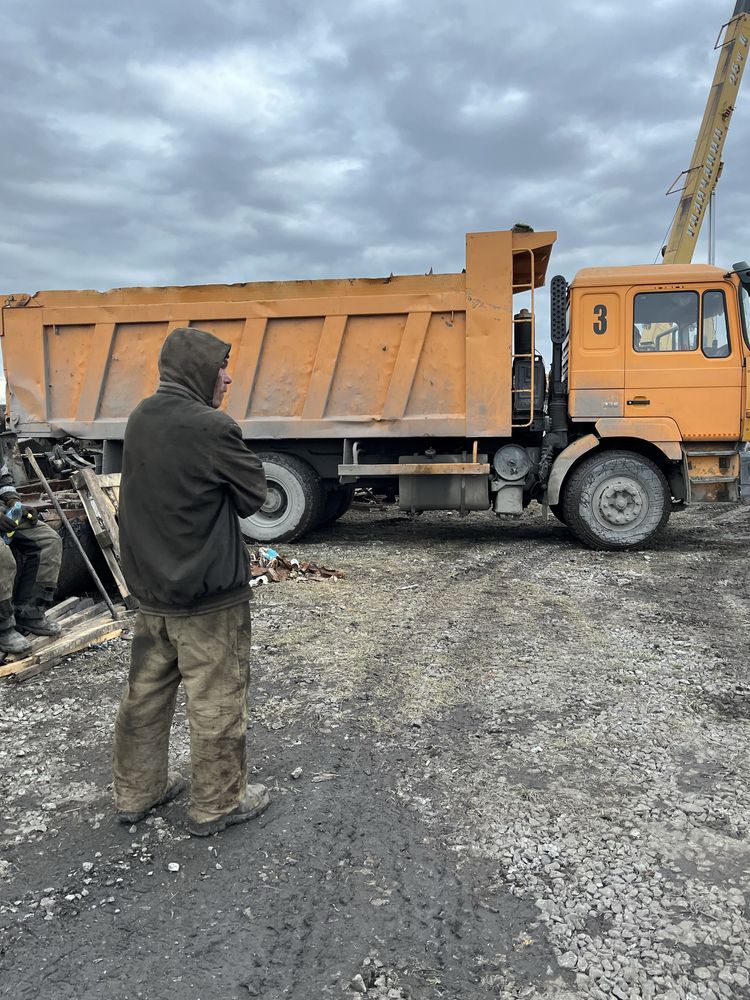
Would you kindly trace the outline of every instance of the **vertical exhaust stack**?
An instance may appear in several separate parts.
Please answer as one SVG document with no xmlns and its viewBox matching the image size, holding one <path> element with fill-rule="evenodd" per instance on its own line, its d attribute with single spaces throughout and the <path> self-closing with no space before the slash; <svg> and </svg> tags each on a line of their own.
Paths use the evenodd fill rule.
<svg viewBox="0 0 750 1000">
<path fill-rule="evenodd" d="M 566 321 L 568 286 L 564 277 L 557 275 L 551 280 L 550 307 L 550 333 L 553 350 L 549 384 L 548 405 L 548 413 L 550 420 L 550 432 L 560 436 L 563 448 L 567 443 L 567 381 L 563 372 L 563 346 L 567 337 L 567 325 Z"/>
<path fill-rule="evenodd" d="M 553 347 L 551 368 L 548 382 L 547 413 L 549 424 L 542 446 L 539 467 L 539 481 L 545 489 L 555 456 L 568 445 L 568 428 L 567 373 L 563 371 L 563 348 L 567 338 L 567 309 L 568 285 L 564 277 L 557 275 L 552 279 L 550 289 L 550 335 Z"/>
</svg>

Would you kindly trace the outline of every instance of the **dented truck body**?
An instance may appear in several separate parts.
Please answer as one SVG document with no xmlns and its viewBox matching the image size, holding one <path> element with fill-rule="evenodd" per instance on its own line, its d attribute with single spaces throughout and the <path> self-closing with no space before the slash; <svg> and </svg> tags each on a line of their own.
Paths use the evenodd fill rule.
<svg viewBox="0 0 750 1000">
<path fill-rule="evenodd" d="M 732 273 L 699 265 L 588 269 L 569 285 L 555 278 L 552 291 L 553 362 L 549 374 L 537 349 L 535 291 L 545 283 L 555 232 L 468 233 L 465 271 L 456 274 L 186 287 L 44 292 L 6 296 L 2 310 L 3 354 L 8 383 L 7 429 L 21 436 L 103 442 L 105 471 L 117 471 L 126 420 L 137 402 L 156 389 L 158 351 L 169 330 L 192 324 L 231 343 L 230 369 L 233 380 L 225 405 L 266 463 L 270 494 L 265 508 L 244 525 L 248 535 L 263 541 L 292 539 L 345 511 L 355 483 L 390 485 L 404 510 L 493 510 L 516 515 L 531 501 L 546 503 L 589 546 L 623 549 L 647 543 L 676 506 L 696 500 L 736 500 L 750 487 L 743 443 L 750 438 L 748 407 L 748 274 L 739 264 Z"/>
</svg>

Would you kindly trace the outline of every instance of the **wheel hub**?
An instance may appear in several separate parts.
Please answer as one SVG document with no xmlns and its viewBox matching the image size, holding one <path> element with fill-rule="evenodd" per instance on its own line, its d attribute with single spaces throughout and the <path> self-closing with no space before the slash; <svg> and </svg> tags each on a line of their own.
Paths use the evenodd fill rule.
<svg viewBox="0 0 750 1000">
<path fill-rule="evenodd" d="M 628 477 L 619 477 L 603 483 L 595 495 L 593 509 L 600 522 L 611 528 L 631 528 L 642 520 L 648 508 L 647 496 L 638 482 Z"/>
<path fill-rule="evenodd" d="M 273 484 L 269 482 L 265 501 L 260 512 L 267 517 L 274 517 L 282 513 L 286 506 L 286 497 L 284 493 L 277 484 Z"/>
</svg>

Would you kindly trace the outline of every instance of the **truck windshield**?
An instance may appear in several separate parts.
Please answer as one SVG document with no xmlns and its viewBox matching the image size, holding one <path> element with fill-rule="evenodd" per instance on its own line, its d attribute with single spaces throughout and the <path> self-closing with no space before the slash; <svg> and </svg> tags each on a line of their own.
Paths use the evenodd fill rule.
<svg viewBox="0 0 750 1000">
<path fill-rule="evenodd" d="M 740 285 L 740 297 L 742 309 L 743 327 L 744 336 L 748 347 L 750 348 L 750 287 L 744 283 Z"/>
</svg>

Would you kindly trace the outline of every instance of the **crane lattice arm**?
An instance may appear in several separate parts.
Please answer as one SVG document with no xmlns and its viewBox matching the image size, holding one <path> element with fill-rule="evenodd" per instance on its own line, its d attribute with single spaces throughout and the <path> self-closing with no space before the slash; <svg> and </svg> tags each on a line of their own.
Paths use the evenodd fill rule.
<svg viewBox="0 0 750 1000">
<path fill-rule="evenodd" d="M 690 167 L 677 178 L 686 177 L 680 201 L 663 253 L 664 263 L 691 263 L 705 213 L 720 176 L 722 151 L 748 55 L 750 39 L 750 0 L 738 0 L 732 18 L 722 30 L 726 29 L 723 39 L 719 36 L 720 55 Z M 676 180 L 668 194 L 675 190 Z"/>
</svg>

